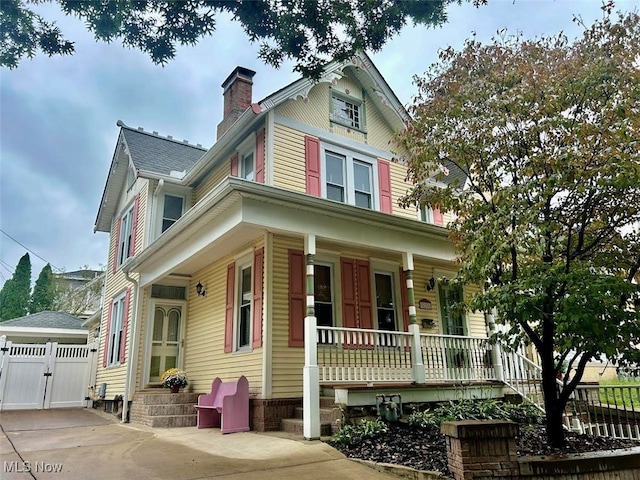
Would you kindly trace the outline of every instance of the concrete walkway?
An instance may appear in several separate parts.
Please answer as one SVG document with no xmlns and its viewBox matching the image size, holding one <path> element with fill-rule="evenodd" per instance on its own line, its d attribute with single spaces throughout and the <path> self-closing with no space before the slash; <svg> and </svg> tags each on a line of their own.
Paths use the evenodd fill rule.
<svg viewBox="0 0 640 480">
<path fill-rule="evenodd" d="M 297 480 L 310 479 L 391 479 L 396 477 L 380 473 L 346 458 L 334 449 L 319 441 L 307 442 L 282 433 L 259 434 L 251 432 L 222 435 L 218 429 L 198 429 L 194 427 L 166 429 L 153 429 L 120 423 L 114 416 L 88 409 L 57 409 L 42 411 L 9 411 L 0 413 L 0 455 L 2 462 L 0 473 L 2 479 L 130 479 L 140 480 L 149 479 L 205 479 L 209 478 L 277 480 L 292 478 Z"/>
</svg>

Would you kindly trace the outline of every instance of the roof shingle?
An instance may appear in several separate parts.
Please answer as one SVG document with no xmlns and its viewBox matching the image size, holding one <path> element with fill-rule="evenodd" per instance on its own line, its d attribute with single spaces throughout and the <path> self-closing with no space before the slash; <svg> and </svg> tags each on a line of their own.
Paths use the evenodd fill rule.
<svg viewBox="0 0 640 480">
<path fill-rule="evenodd" d="M 80 330 L 85 329 L 82 326 L 83 320 L 64 312 L 43 311 L 41 312 L 9 320 L 2 322 L 2 326 L 30 327 L 41 328 L 79 329 Z"/>
</svg>

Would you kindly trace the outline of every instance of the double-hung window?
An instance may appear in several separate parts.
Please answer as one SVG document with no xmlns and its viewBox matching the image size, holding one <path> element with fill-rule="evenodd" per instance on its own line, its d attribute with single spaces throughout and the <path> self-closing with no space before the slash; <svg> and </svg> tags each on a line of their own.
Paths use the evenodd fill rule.
<svg viewBox="0 0 640 480">
<path fill-rule="evenodd" d="M 184 197 L 169 194 L 165 194 L 164 199 L 162 223 L 161 233 L 165 231 L 179 219 L 183 215 L 184 207 Z"/>
<path fill-rule="evenodd" d="M 132 256 L 134 239 L 133 238 L 134 207 L 132 207 L 121 219 L 120 231 L 118 247 L 118 253 L 117 262 L 118 266 L 125 262 L 128 258 Z"/>
<path fill-rule="evenodd" d="M 121 356 L 121 351 L 124 346 L 122 343 L 122 332 L 124 323 L 125 307 L 125 297 L 123 296 L 113 301 L 109 330 L 109 334 L 107 339 L 108 343 L 108 347 L 107 366 L 119 364 Z"/>
<path fill-rule="evenodd" d="M 396 305 L 394 301 L 394 285 L 392 273 L 375 272 L 375 284 L 376 302 L 378 329 L 381 330 L 393 331 L 397 330 L 396 319 Z"/>
<path fill-rule="evenodd" d="M 322 149 L 323 157 L 323 196 L 328 199 L 350 204 L 369 209 L 376 209 L 376 188 L 377 182 L 375 164 L 375 159 L 338 147 L 327 145 Z"/>
<path fill-rule="evenodd" d="M 236 331 L 236 349 L 247 348 L 251 346 L 251 321 L 252 317 L 251 313 L 252 297 L 252 269 L 251 265 L 246 265 L 238 267 L 238 303 Z"/>
</svg>

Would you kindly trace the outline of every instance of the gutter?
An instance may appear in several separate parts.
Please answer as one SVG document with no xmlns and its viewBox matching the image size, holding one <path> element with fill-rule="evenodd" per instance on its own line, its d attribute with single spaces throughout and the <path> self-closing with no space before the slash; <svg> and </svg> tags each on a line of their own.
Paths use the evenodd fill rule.
<svg viewBox="0 0 640 480">
<path fill-rule="evenodd" d="M 128 411 L 129 413 L 128 403 L 130 395 L 130 389 L 131 379 L 134 371 L 134 363 L 137 363 L 137 337 L 133 332 L 138 329 L 139 320 L 138 322 L 137 302 L 139 291 L 139 285 L 138 281 L 131 277 L 126 270 L 124 273 L 126 279 L 134 285 L 133 306 L 130 310 L 134 317 L 133 328 L 129 328 L 128 336 L 129 354 L 129 360 L 127 363 L 124 392 L 123 397 L 123 407 L 121 419 L 122 423 L 128 423 Z"/>
<path fill-rule="evenodd" d="M 229 195 L 236 192 L 246 198 L 255 198 L 261 201 L 269 201 L 275 204 L 287 205 L 309 210 L 315 213 L 324 213 L 335 218 L 347 219 L 353 221 L 357 211 L 358 220 L 371 225 L 379 225 L 415 235 L 419 234 L 437 239 L 447 238 L 449 230 L 445 227 L 422 223 L 417 221 L 371 210 L 363 209 L 350 205 L 283 189 L 233 177 L 228 177 L 216 186 L 185 214 L 168 230 L 159 237 L 147 248 L 137 255 L 128 259 L 122 268 L 125 273 L 131 272 L 173 239 L 179 235 L 194 222 L 205 212 L 211 209 Z"/>
</svg>

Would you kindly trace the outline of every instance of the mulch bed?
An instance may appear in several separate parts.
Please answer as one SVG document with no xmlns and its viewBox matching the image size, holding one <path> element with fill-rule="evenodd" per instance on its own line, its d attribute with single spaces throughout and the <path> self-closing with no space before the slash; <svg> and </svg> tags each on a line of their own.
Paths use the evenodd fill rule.
<svg viewBox="0 0 640 480">
<path fill-rule="evenodd" d="M 389 425 L 388 431 L 375 439 L 366 439 L 356 445 L 345 446 L 334 441 L 327 442 L 348 457 L 382 463 L 388 463 L 402 465 L 425 471 L 437 471 L 449 476 L 453 475 L 448 471 L 445 438 L 438 430 L 428 430 L 415 428 L 403 423 Z M 566 433 L 567 444 L 564 449 L 553 449 L 547 445 L 545 431 L 543 426 L 524 427 L 516 441 L 519 456 L 576 453 L 625 448 L 640 446 L 639 441 L 616 439 L 605 437 L 596 437 Z"/>
</svg>

